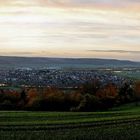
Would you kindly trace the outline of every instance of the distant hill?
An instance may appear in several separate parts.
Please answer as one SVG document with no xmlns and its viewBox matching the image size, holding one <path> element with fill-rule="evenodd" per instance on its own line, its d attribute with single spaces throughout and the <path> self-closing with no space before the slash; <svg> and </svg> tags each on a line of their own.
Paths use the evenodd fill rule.
<svg viewBox="0 0 140 140">
<path fill-rule="evenodd" d="M 51 67 L 55 67 L 66 68 L 75 68 L 81 67 L 86 68 L 106 67 L 140 67 L 140 62 L 126 61 L 122 60 L 108 59 L 103 59 L 85 58 L 55 58 L 37 57 L 14 57 L 4 56 L 0 56 L 0 68 L 14 68 L 25 67 L 34 68 Z"/>
</svg>

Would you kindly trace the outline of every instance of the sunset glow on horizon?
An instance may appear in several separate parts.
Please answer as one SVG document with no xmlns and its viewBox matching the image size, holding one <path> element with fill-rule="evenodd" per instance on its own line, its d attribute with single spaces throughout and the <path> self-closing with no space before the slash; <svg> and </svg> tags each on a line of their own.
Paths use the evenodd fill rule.
<svg viewBox="0 0 140 140">
<path fill-rule="evenodd" d="M 137 61 L 140 61 L 140 1 L 138 0 L 94 0 L 4 0 L 0 0 L 0 55 L 17 56 L 61 57 L 73 57 L 96 58 L 102 58 L 125 59 Z"/>
</svg>

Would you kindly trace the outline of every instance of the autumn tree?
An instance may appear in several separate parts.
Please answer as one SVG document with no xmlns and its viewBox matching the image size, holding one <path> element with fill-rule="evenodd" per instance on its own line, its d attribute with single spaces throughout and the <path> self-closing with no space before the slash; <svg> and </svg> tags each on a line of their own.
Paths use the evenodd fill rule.
<svg viewBox="0 0 140 140">
<path fill-rule="evenodd" d="M 138 103 L 140 100 L 140 81 L 138 82 L 136 82 L 134 86 L 134 92 L 136 103 L 137 106 L 138 104 Z"/>
</svg>

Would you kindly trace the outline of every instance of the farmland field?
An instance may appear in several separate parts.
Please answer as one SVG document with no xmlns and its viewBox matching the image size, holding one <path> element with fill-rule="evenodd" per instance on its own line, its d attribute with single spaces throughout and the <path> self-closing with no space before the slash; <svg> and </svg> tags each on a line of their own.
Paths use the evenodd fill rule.
<svg viewBox="0 0 140 140">
<path fill-rule="evenodd" d="M 134 105 L 128 105 L 118 108 L 113 108 L 115 109 L 110 111 L 104 112 L 37 112 L 15 111 L 0 111 L 0 139 L 3 140 L 33 140 L 43 140 L 47 139 L 52 140 L 74 140 L 83 139 L 110 140 L 133 139 L 138 140 L 140 136 L 140 107 Z"/>
<path fill-rule="evenodd" d="M 117 74 L 119 76 L 124 77 L 130 79 L 136 80 L 140 80 L 140 71 L 122 71 L 118 72 L 115 72 L 115 74 Z"/>
</svg>

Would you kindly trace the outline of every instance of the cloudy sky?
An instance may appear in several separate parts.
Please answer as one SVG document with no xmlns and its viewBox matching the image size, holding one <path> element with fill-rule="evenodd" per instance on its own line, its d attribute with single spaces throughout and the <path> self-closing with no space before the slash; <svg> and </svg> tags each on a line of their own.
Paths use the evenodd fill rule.
<svg viewBox="0 0 140 140">
<path fill-rule="evenodd" d="M 140 0 L 0 0 L 0 55 L 25 56 L 34 56 L 57 57 L 80 57 L 103 58 L 128 59 L 131 60 L 140 61 Z"/>
</svg>

